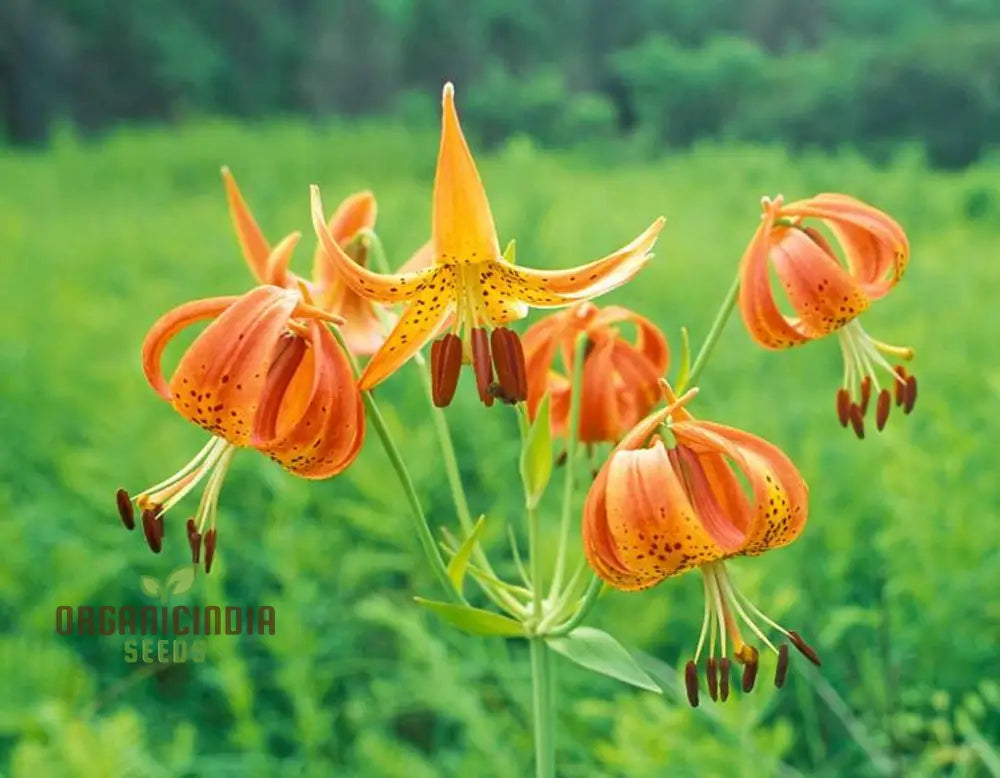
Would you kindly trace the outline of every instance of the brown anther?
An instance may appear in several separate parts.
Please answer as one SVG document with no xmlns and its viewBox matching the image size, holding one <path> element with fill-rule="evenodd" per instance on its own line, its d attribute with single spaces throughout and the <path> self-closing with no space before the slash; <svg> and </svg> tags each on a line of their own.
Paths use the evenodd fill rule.
<svg viewBox="0 0 1000 778">
<path fill-rule="evenodd" d="M 743 692 L 747 693 L 751 692 L 755 684 L 759 666 L 759 659 L 754 659 L 744 665 L 741 686 Z"/>
<path fill-rule="evenodd" d="M 730 684 L 731 662 L 728 658 L 721 658 L 719 664 L 719 670 L 720 674 L 719 685 L 719 698 L 721 702 L 725 702 L 729 698 Z"/>
<path fill-rule="evenodd" d="M 596 347 L 596 343 L 592 338 L 588 337 L 585 343 L 584 348 L 584 360 L 588 357 Z"/>
<path fill-rule="evenodd" d="M 904 404 L 903 410 L 905 414 L 909 414 L 913 409 L 917 396 L 917 382 L 915 376 L 909 375 L 906 380 Z"/>
<path fill-rule="evenodd" d="M 849 419 L 854 432 L 859 439 L 864 439 L 864 426 L 862 414 L 860 407 L 857 403 L 851 403 L 850 410 Z"/>
<path fill-rule="evenodd" d="M 867 411 L 871 395 L 872 381 L 870 376 L 867 375 L 863 377 L 860 385 L 861 393 L 861 399 L 860 403 L 861 415 L 864 416 Z"/>
<path fill-rule="evenodd" d="M 471 335 L 473 364 L 478 394 L 482 402 L 488 407 L 493 406 L 494 396 L 489 392 L 494 377 L 487 331 L 483 328 L 473 328 Z"/>
<path fill-rule="evenodd" d="M 713 656 L 707 660 L 707 683 L 710 697 L 713 701 L 717 701 L 718 697 L 718 666 L 717 661 Z"/>
<path fill-rule="evenodd" d="M 810 661 L 817 666 L 821 666 L 821 661 L 815 650 L 805 642 L 797 632 L 789 630 L 788 636 L 795 648 Z"/>
<path fill-rule="evenodd" d="M 524 351 L 518 335 L 508 328 L 501 327 L 493 330 L 490 340 L 496 372 L 502 399 L 511 404 L 527 400 L 527 384 Z"/>
<path fill-rule="evenodd" d="M 837 415 L 842 427 L 846 428 L 849 422 L 850 410 L 850 403 L 849 394 L 846 388 L 840 388 L 837 393 L 836 403 Z"/>
<path fill-rule="evenodd" d="M 202 534 L 197 530 L 195 522 L 193 518 L 187 519 L 187 536 L 192 554 L 192 562 L 197 565 L 200 560 L 200 554 L 202 542 Z"/>
<path fill-rule="evenodd" d="M 459 378 L 462 361 L 462 343 L 460 337 L 450 332 L 433 343 L 431 349 L 431 369 L 432 399 L 436 407 L 447 407 L 453 399 Z"/>
<path fill-rule="evenodd" d="M 146 540 L 151 550 L 155 553 L 159 553 L 162 548 L 162 540 L 164 532 L 164 526 L 163 519 L 160 513 L 162 506 L 155 506 L 155 507 L 142 510 L 141 519 Z"/>
<path fill-rule="evenodd" d="M 561 467 L 565 465 L 567 461 L 568 457 L 568 453 L 565 449 L 558 454 L 556 458 L 554 463 L 556 467 Z"/>
<path fill-rule="evenodd" d="M 822 250 L 831 257 L 835 258 L 836 254 L 823 234 L 813 227 L 808 226 L 804 227 L 799 226 L 799 229 L 804 233 Z"/>
<path fill-rule="evenodd" d="M 684 676 L 685 674 L 685 683 L 687 698 L 691 707 L 698 707 L 699 703 L 699 681 L 697 667 L 694 661 L 688 661 L 685 667 Z"/>
<path fill-rule="evenodd" d="M 125 489 L 119 488 L 116 493 L 116 501 L 119 514 L 124 525 L 129 530 L 134 530 L 135 524 L 134 510 L 131 499 Z"/>
<path fill-rule="evenodd" d="M 774 681 L 775 688 L 780 688 L 784 685 L 787 673 L 789 656 L 787 644 L 782 643 L 778 650 L 778 657 Z"/>
<path fill-rule="evenodd" d="M 876 426 L 878 431 L 883 430 L 888 418 L 891 406 L 891 397 L 888 389 L 883 389 L 880 393 L 878 398 L 876 412 Z"/>
<path fill-rule="evenodd" d="M 895 402 L 897 406 L 901 406 L 905 401 L 907 380 L 908 374 L 906 368 L 900 364 L 895 367 L 895 373 L 897 377 L 894 382 Z"/>
<path fill-rule="evenodd" d="M 210 572 L 214 558 L 217 539 L 217 534 L 215 528 L 210 528 L 204 535 L 204 547 L 205 551 L 204 558 L 204 564 L 206 575 Z"/>
</svg>

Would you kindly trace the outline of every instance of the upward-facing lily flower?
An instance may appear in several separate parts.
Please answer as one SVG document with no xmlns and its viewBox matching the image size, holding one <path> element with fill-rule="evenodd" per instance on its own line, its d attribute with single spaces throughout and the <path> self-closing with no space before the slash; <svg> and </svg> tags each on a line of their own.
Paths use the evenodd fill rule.
<svg viewBox="0 0 1000 778">
<path fill-rule="evenodd" d="M 530 327 L 524 335 L 528 389 L 528 410 L 532 420 L 543 397 L 549 393 L 552 433 L 557 436 L 566 435 L 569 422 L 576 339 L 586 333 L 587 343 L 583 367 L 577 439 L 585 443 L 616 442 L 645 415 L 650 412 L 661 396 L 659 381 L 669 365 L 669 345 L 662 331 L 647 319 L 623 307 L 611 306 L 602 309 L 589 302 L 583 302 L 569 309 L 547 316 Z M 622 325 L 635 327 L 634 341 L 624 337 L 620 330 Z M 559 353 L 564 372 L 556 370 L 554 364 Z"/>
<path fill-rule="evenodd" d="M 891 405 L 890 388 L 905 413 L 911 412 L 916 399 L 917 381 L 902 365 L 892 366 L 887 359 L 912 360 L 913 349 L 889 345 L 868 336 L 857 318 L 873 301 L 885 296 L 903 276 L 909 259 L 909 243 L 901 227 L 888 215 L 856 199 L 841 194 L 824 194 L 785 205 L 781 197 L 763 200 L 763 218 L 741 261 L 740 307 L 747 330 L 756 343 L 771 349 L 787 348 L 837 332 L 844 357 L 844 378 L 835 403 L 841 425 L 850 424 L 859 438 L 865 437 L 863 420 L 873 391 L 877 395 L 876 426 L 880 431 L 886 423 Z M 780 311 L 771 286 L 769 267 L 773 267 L 796 316 L 791 318 Z M 829 228 L 843 255 L 843 262 L 822 233 L 805 222 L 812 218 Z M 889 375 L 889 385 L 884 389 L 878 378 L 878 368 Z"/>
<path fill-rule="evenodd" d="M 163 514 L 209 477 L 196 516 L 187 522 L 187 533 L 195 563 L 204 544 L 206 572 L 210 568 L 215 551 L 217 500 L 234 449 L 249 446 L 269 456 L 293 474 L 313 480 L 333 476 L 347 467 L 358 454 L 364 437 L 364 412 L 350 360 L 326 325 L 343 320 L 315 307 L 303 292 L 264 284 L 239 297 L 220 297 L 185 303 L 166 314 L 154 324 L 143 343 L 143 368 L 149 384 L 185 418 L 211 432 L 212 439 L 187 465 L 165 480 L 135 497 L 148 543 L 155 552 L 160 551 L 164 529 Z M 168 384 L 159 362 L 166 345 L 181 331 L 197 321 L 214 319 L 183 355 Z M 120 514 L 128 529 L 134 528 L 133 500 L 121 489 L 117 496 Z"/>
<path fill-rule="evenodd" d="M 658 219 L 634 241 L 613 254 L 584 266 L 559 271 L 535 270 L 516 266 L 501 253 L 488 200 L 456 114 L 453 86 L 449 83 L 444 86 L 442 132 L 433 196 L 432 235 L 434 266 L 417 272 L 383 275 L 368 271 L 350 260 L 327 228 L 318 189 L 313 187 L 313 222 L 330 262 L 354 293 L 384 303 L 407 303 L 407 307 L 383 346 L 368 363 L 360 379 L 362 389 L 372 389 L 414 355 L 451 320 L 451 331 L 435 343 L 430 356 L 434 401 L 441 407 L 452 400 L 462 364 L 473 364 L 480 398 L 489 406 L 496 395 L 509 402 L 523 401 L 527 394 L 523 351 L 518 337 L 503 325 L 524 317 L 530 307 L 559 307 L 600 295 L 630 280 L 645 264 L 664 220 Z"/>
<path fill-rule="evenodd" d="M 698 705 L 698 663 L 708 637 L 707 681 L 712 699 L 728 697 L 731 658 L 744 666 L 742 685 L 745 692 L 753 688 L 758 666 L 758 649 L 744 640 L 741 623 L 779 657 L 775 685 L 782 686 L 787 668 L 787 646 L 775 647 L 752 616 L 787 637 L 806 657 L 819 664 L 818 657 L 796 632 L 787 630 L 768 618 L 733 585 L 724 561 L 735 556 L 752 556 L 791 543 L 800 533 L 807 519 L 808 489 L 792 462 L 776 446 L 745 432 L 712 422 L 698 421 L 683 407 L 696 390 L 677 400 L 665 384 L 668 407 L 645 418 L 623 438 L 601 469 L 587 496 L 583 519 L 583 545 L 589 564 L 606 583 L 624 591 L 641 590 L 696 567 L 704 573 L 705 613 L 695 654 L 685 671 L 689 702 Z"/>
<path fill-rule="evenodd" d="M 289 263 L 301 233 L 293 231 L 272 248 L 263 234 L 228 168 L 222 168 L 230 214 L 244 258 L 257 283 L 296 289 L 304 283 L 317 307 L 344 318 L 341 333 L 350 351 L 357 356 L 368 356 L 374 353 L 385 340 L 385 332 L 374 305 L 351 290 L 333 270 L 320 245 L 314 253 L 311 280 L 304 279 L 289 270 Z M 367 264 L 369 247 L 363 235 L 374 228 L 377 211 L 376 201 L 371 192 L 365 191 L 351 195 L 341 202 L 327 221 L 327 229 L 331 237 L 354 262 L 361 266 Z M 402 268 L 402 273 L 428 265 L 426 255 L 419 254 Z"/>
</svg>

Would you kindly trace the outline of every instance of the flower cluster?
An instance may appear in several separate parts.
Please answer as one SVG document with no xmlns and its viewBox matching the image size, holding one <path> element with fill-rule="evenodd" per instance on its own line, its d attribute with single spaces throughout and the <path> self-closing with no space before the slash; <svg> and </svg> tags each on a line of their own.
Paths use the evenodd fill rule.
<svg viewBox="0 0 1000 778">
<path fill-rule="evenodd" d="M 164 539 L 164 514 L 204 482 L 200 503 L 185 525 L 193 562 L 210 570 L 216 553 L 218 497 L 235 450 L 247 448 L 263 453 L 300 478 L 325 479 L 340 473 L 356 459 L 365 439 L 366 395 L 428 345 L 432 404 L 442 408 L 452 403 L 464 365 L 471 365 L 478 397 L 484 405 L 522 404 L 529 418 L 537 419 L 543 407 L 553 434 L 596 446 L 613 444 L 587 493 L 582 519 L 583 555 L 600 580 L 622 591 L 643 590 L 695 568 L 702 573 L 706 601 L 701 632 L 684 676 L 690 703 L 698 705 L 702 657 L 710 697 L 727 699 L 733 662 L 742 666 L 741 688 L 750 692 L 757 678 L 760 646 L 777 654 L 775 685 L 784 684 L 789 643 L 818 665 L 818 656 L 798 634 L 772 621 L 735 586 L 725 564 L 735 556 L 755 556 L 795 541 L 807 523 L 809 491 L 801 474 L 780 448 L 743 430 L 693 417 L 688 408 L 697 388 L 677 397 L 665 377 L 671 357 L 665 334 L 647 318 L 620 306 L 599 307 L 590 301 L 627 283 L 646 266 L 664 222 L 660 217 L 620 250 L 569 270 L 535 270 L 514 264 L 513 242 L 502 252 L 488 199 L 459 122 L 451 84 L 443 91 L 441 139 L 433 190 L 430 241 L 396 272 L 368 266 L 375 251 L 376 200 L 369 191 L 350 195 L 328 217 L 317 187 L 311 189 L 311 220 L 318 240 L 310 279 L 289 269 L 299 232 L 272 245 L 264 236 L 228 169 L 222 169 L 228 205 L 240 248 L 256 285 L 242 294 L 185 302 L 155 321 L 142 346 L 142 365 L 149 384 L 177 413 L 211 434 L 203 448 L 173 475 L 133 497 L 120 489 L 116 500 L 123 523 L 132 530 L 138 511 L 148 546 L 159 553 Z M 914 352 L 873 339 L 862 329 L 858 316 L 900 282 L 909 260 L 909 244 L 901 227 L 885 213 L 846 195 L 824 194 L 787 204 L 779 197 L 763 200 L 763 217 L 739 264 L 739 307 L 749 336 L 767 349 L 783 349 L 836 334 L 844 356 L 844 376 L 835 404 L 840 423 L 864 438 L 866 413 L 873 402 L 876 428 L 883 430 L 893 402 L 909 414 L 916 399 L 916 378 L 902 365 Z M 178 333 L 199 322 L 209 322 L 184 352 L 168 380 L 161 367 L 163 352 Z M 533 308 L 566 308 L 533 324 L 521 338 L 510 326 Z"/>
</svg>

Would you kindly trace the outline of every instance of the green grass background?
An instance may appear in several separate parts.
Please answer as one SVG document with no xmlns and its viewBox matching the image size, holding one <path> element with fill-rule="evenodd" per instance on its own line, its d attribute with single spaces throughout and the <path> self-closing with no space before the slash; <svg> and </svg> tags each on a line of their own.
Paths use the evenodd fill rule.
<svg viewBox="0 0 1000 778">
<path fill-rule="evenodd" d="M 157 557 L 115 515 L 113 491 L 146 487 L 181 466 L 205 438 L 148 390 L 139 367 L 139 343 L 156 316 L 187 299 L 243 291 L 250 286 L 228 220 L 217 168 L 230 164 L 269 238 L 304 231 L 294 267 L 307 273 L 314 239 L 308 224 L 308 184 L 320 183 L 328 204 L 368 186 L 379 196 L 379 231 L 396 265 L 426 239 L 437 138 L 377 124 L 323 127 L 276 122 L 254 126 L 207 122 L 176 129 L 123 131 L 90 145 L 63 134 L 45 153 L 3 151 L 0 160 L 0 511 L 0 772 L 12 776 L 525 776 L 530 769 L 530 677 L 524 644 L 458 635 L 412 604 L 413 594 L 437 595 L 386 460 L 372 434 L 359 461 L 341 477 L 320 483 L 300 482 L 257 455 L 238 455 L 222 494 L 218 567 L 183 600 L 276 606 L 278 635 L 212 639 L 205 664 L 136 666 L 123 662 L 121 637 L 58 637 L 53 614 L 57 604 L 143 604 L 139 575 L 164 576 L 189 558 L 181 527 L 195 498 L 168 516 L 165 552 Z M 757 221 L 762 194 L 796 198 L 827 190 L 849 192 L 888 210 L 907 228 L 914 254 L 905 282 L 863 317 L 867 329 L 886 341 L 914 346 L 921 394 L 915 412 L 861 443 L 835 423 L 833 402 L 842 367 L 834 340 L 775 355 L 755 347 L 734 318 L 702 378 L 696 414 L 747 429 L 779 444 L 795 459 L 812 488 L 811 520 L 799 542 L 784 550 L 731 565 L 741 585 L 767 612 L 811 638 L 825 660 L 821 674 L 795 671 L 783 691 L 762 687 L 725 705 L 692 710 L 674 696 L 639 692 L 558 661 L 560 776 L 765 775 L 1000 775 L 997 651 L 1000 634 L 997 457 L 1000 156 L 960 173 L 933 172 L 906 150 L 882 169 L 853 154 L 790 157 L 783 149 L 709 145 L 655 159 L 618 145 L 552 154 L 517 139 L 480 162 L 503 241 L 516 236 L 520 264 L 558 267 L 598 257 L 625 243 L 661 213 L 669 218 L 654 259 L 639 279 L 609 297 L 650 317 L 667 331 L 677 355 L 682 324 L 701 342 Z M 489 542 L 502 560 L 507 522 L 523 533 L 516 468 L 516 425 L 509 411 L 480 407 L 467 376 L 449 413 L 474 511 L 489 515 Z M 674 667 L 692 652 L 701 618 L 701 583 L 693 574 L 636 595 L 610 594 L 597 605 L 592 622 Z M 413 365 L 378 390 L 434 525 L 456 525 Z M 552 538 L 557 501 L 547 500 L 544 522 Z"/>
</svg>

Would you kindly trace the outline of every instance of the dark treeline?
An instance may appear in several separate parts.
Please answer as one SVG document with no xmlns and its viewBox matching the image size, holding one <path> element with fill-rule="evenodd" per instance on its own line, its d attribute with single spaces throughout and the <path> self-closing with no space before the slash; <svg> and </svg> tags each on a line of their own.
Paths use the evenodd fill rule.
<svg viewBox="0 0 1000 778">
<path fill-rule="evenodd" d="M 87 133 L 120 121 L 173 120 L 200 114 L 251 116 L 298 113 L 310 115 L 390 113 L 415 122 L 433 116 L 437 91 L 445 77 L 459 82 L 465 119 L 485 142 L 497 142 L 515 132 L 526 132 L 546 145 L 563 145 L 582 139 L 632 132 L 662 146 L 683 146 L 701 138 L 783 141 L 796 147 L 854 145 L 879 156 L 900 140 L 922 141 L 933 164 L 955 167 L 970 162 L 1000 137 L 1000 2 L 993 0 L 391 0 L 0 0 L 0 126 L 9 143 L 43 142 L 56 122 L 70 121 Z"/>
</svg>

